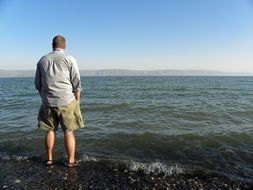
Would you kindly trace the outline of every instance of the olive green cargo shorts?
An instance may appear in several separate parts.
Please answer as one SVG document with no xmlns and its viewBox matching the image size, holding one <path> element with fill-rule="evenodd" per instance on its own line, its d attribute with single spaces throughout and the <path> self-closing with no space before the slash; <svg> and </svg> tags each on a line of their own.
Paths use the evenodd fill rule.
<svg viewBox="0 0 253 190">
<path fill-rule="evenodd" d="M 73 131 L 84 127 L 83 119 L 82 116 L 79 103 L 75 100 L 72 101 L 72 102 L 67 105 L 58 107 L 52 107 L 46 106 L 42 104 L 39 111 L 38 118 L 38 127 L 45 130 L 50 131 L 57 131 L 58 129 L 58 125 L 60 124 L 63 131 L 66 132 Z"/>
</svg>

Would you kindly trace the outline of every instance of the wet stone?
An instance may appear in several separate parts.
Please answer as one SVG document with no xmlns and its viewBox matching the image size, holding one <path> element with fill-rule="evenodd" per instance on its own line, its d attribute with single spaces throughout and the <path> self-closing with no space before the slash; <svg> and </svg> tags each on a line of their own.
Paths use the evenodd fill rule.
<svg viewBox="0 0 253 190">
<path fill-rule="evenodd" d="M 21 180 L 17 179 L 13 182 L 16 183 L 21 183 Z"/>
</svg>

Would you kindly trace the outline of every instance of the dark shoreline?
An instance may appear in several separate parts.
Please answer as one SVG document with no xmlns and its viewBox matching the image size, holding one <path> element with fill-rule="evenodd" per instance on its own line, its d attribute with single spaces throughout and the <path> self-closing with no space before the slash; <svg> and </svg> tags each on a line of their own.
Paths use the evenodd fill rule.
<svg viewBox="0 0 253 190">
<path fill-rule="evenodd" d="M 79 166 L 75 168 L 68 168 L 61 162 L 56 162 L 52 168 L 49 168 L 44 165 L 41 159 L 24 159 L 20 160 L 6 159 L 0 159 L 0 166 L 1 170 L 0 177 L 0 189 L 48 189 L 117 189 L 193 189 L 237 189 L 235 190 L 244 189 L 251 189 L 253 188 L 252 184 L 245 184 L 241 182 L 233 181 L 223 176 L 200 174 L 202 173 L 192 174 L 174 174 L 170 176 L 166 176 L 162 174 L 157 175 L 153 174 L 146 174 L 142 171 L 129 171 L 127 167 L 122 163 L 107 161 L 88 161 L 79 163 Z"/>
</svg>

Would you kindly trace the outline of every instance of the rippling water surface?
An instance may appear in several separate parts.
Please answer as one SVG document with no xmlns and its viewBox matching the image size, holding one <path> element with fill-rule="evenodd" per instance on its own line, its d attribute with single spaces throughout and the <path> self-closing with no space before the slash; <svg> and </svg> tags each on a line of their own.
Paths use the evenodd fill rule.
<svg viewBox="0 0 253 190">
<path fill-rule="evenodd" d="M 253 77 L 82 77 L 83 90 L 81 100 L 81 107 L 85 121 L 86 128 L 76 132 L 78 156 L 84 159 L 111 159 L 127 161 L 132 167 L 148 165 L 149 167 L 155 164 L 166 170 L 166 166 L 177 166 L 184 170 L 196 169 L 214 172 L 234 178 L 250 181 L 253 177 Z M 43 132 L 36 129 L 36 118 L 41 101 L 33 85 L 33 78 L 0 78 L 0 151 L 2 155 L 44 156 L 43 137 Z M 60 158 L 65 156 L 61 130 L 57 133 L 56 156 Z"/>
</svg>

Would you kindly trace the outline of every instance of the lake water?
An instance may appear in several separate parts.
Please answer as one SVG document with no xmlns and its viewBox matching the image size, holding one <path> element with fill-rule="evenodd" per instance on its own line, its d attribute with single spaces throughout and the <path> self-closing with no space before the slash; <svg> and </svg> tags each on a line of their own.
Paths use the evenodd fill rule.
<svg viewBox="0 0 253 190">
<path fill-rule="evenodd" d="M 82 77 L 82 83 L 83 89 L 81 97 L 81 106 L 86 128 L 76 131 L 77 147 L 77 156 L 84 161 L 89 160 L 109 159 L 125 162 L 132 170 L 142 168 L 148 171 L 169 173 L 174 172 L 184 172 L 195 170 L 213 172 L 233 178 L 248 181 L 252 180 L 253 168 L 253 77 Z M 44 144 L 43 145 L 44 133 L 37 129 L 37 115 L 41 102 L 40 98 L 34 87 L 33 78 L 0 78 L 0 152 L 2 157 L 11 159 L 30 158 L 34 156 L 45 157 Z M 57 140 L 55 148 L 56 159 L 65 159 L 65 153 L 62 133 L 60 129 L 57 133 Z"/>
</svg>

